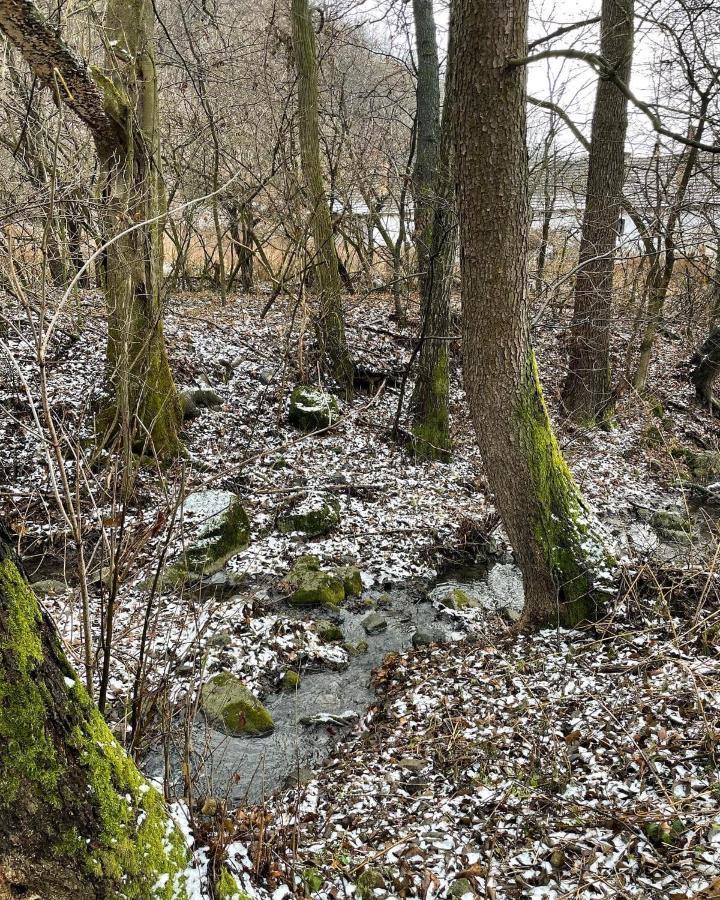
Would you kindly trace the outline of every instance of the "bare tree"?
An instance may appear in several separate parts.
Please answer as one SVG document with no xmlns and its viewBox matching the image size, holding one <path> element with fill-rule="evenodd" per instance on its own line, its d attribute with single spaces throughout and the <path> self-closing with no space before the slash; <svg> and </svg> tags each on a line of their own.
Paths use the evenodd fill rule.
<svg viewBox="0 0 720 900">
<path fill-rule="evenodd" d="M 603 547 L 588 510 L 563 459 L 552 430 L 539 381 L 528 321 L 527 278 L 528 224 L 525 77 L 521 69 L 507 66 L 508 60 L 525 54 L 527 35 L 527 0 L 456 1 L 453 12 L 456 172 L 461 255 L 464 375 L 468 400 L 487 475 L 524 578 L 526 601 L 522 625 L 531 628 L 554 622 L 572 623 L 595 616 L 600 576 L 606 563 Z"/>
<path fill-rule="evenodd" d="M 627 99 L 614 83 L 602 77 L 598 81 L 592 124 L 586 197 L 580 248 L 580 266 L 576 280 L 569 368 L 563 391 L 563 406 L 572 418 L 587 423 L 599 423 L 608 416 L 612 399 L 609 355 L 615 249 L 625 174 L 625 140 L 627 128 Z M 624 84 L 629 83 L 634 37 L 634 0 L 602 0 L 600 53 Z"/>
</svg>

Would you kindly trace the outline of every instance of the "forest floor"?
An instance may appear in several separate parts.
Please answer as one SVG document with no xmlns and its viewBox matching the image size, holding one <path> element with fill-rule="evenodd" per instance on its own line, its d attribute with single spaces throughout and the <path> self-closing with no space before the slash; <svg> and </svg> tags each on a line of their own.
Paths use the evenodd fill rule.
<svg viewBox="0 0 720 900">
<path fill-rule="evenodd" d="M 595 432 L 558 428 L 563 451 L 615 548 L 626 586 L 602 624 L 588 631 L 550 631 L 511 642 L 503 619 L 475 609 L 452 616 L 457 639 L 438 647 L 394 653 L 374 676 L 379 699 L 302 788 L 279 793 L 260 808 L 238 808 L 212 852 L 223 849 L 248 894 L 280 900 L 287 896 L 558 898 L 562 897 L 720 897 L 719 627 L 713 555 L 717 545 L 713 512 L 694 510 L 694 532 L 676 547 L 660 539 L 647 520 L 658 509 L 685 516 L 687 470 L 677 449 L 718 450 L 718 425 L 694 404 L 685 367 L 691 344 L 681 338 L 662 337 L 646 399 L 628 396 L 620 402 L 614 429 Z M 449 464 L 416 461 L 390 437 L 399 399 L 399 376 L 412 351 L 415 322 L 403 330 L 392 320 L 387 297 L 348 298 L 348 341 L 364 369 L 390 375 L 342 406 L 339 425 L 317 437 L 300 435 L 286 420 L 291 387 L 318 379 L 306 366 L 312 339 L 306 307 L 280 301 L 261 319 L 267 295 L 235 298 L 224 308 L 201 294 L 173 299 L 165 326 L 170 356 L 178 385 L 211 384 L 223 402 L 186 424 L 187 458 L 166 469 L 143 467 L 121 527 L 112 477 L 76 465 L 77 441 L 93 435 L 93 414 L 102 391 L 105 331 L 98 297 L 87 295 L 79 305 L 80 330 L 67 321 L 50 347 L 49 398 L 71 480 L 80 477 L 95 638 L 99 638 L 108 590 L 102 579 L 107 550 L 123 527 L 108 713 L 120 738 L 127 736 L 127 700 L 133 688 L 150 578 L 182 549 L 182 527 L 169 528 L 178 499 L 188 492 L 218 488 L 238 493 L 251 519 L 251 542 L 224 570 L 236 587 L 230 598 L 164 589 L 152 611 L 149 648 L 152 687 L 166 704 L 192 703 L 209 640 L 230 628 L 232 642 L 223 663 L 261 697 L 273 692 L 284 672 L 299 662 L 338 667 L 346 662 L 343 648 L 319 641 L 313 621 L 287 615 L 277 600 L 277 585 L 297 557 L 310 551 L 327 564 L 357 563 L 368 596 L 408 586 L 423 591 L 448 561 L 464 560 L 470 544 L 493 525 L 492 507 L 458 377 L 453 380 L 451 408 L 455 452 Z M 22 382 L 38 397 L 38 373 L 29 328 L 20 321 L 8 340 L 13 359 L 1 389 L 0 511 L 15 529 L 29 577 L 64 581 L 69 588 L 45 597 L 77 667 L 82 669 L 76 550 L 53 495 L 46 442 L 37 427 Z M 278 517 L 314 497 L 338 499 L 341 519 L 331 534 L 309 540 L 277 531 Z M 564 362 L 558 327 L 541 327 L 535 337 L 548 405 L 554 414 Z M 193 812 L 197 833 L 210 833 L 215 821 Z M 497 554 L 509 550 L 495 528 Z M 198 864 L 207 864 L 209 851 L 198 850 Z"/>
</svg>

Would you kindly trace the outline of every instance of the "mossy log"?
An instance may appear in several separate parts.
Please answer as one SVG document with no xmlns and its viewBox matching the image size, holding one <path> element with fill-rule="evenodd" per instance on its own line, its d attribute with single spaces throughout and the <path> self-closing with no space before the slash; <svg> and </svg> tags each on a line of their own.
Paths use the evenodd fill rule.
<svg viewBox="0 0 720 900">
<path fill-rule="evenodd" d="M 0 898 L 35 897 L 69 900 L 84 898 L 186 898 L 185 872 L 188 859 L 183 836 L 167 812 L 162 796 L 146 781 L 112 735 L 67 660 L 52 621 L 41 608 L 13 556 L 9 534 L 0 523 Z"/>
</svg>

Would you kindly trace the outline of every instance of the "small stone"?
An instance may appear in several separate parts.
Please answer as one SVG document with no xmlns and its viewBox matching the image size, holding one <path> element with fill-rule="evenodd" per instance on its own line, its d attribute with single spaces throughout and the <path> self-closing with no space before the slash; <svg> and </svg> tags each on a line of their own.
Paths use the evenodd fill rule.
<svg viewBox="0 0 720 900">
<path fill-rule="evenodd" d="M 418 772 L 425 768 L 427 764 L 426 761 L 409 757 L 404 757 L 399 760 L 398 765 L 401 768 L 410 771 Z"/>
<path fill-rule="evenodd" d="M 363 619 L 361 624 L 368 635 L 373 635 L 385 631 L 388 624 L 386 619 L 380 613 L 371 613 Z"/>
<path fill-rule="evenodd" d="M 381 889 L 385 887 L 385 882 L 381 872 L 377 869 L 368 866 L 360 876 L 356 883 L 356 896 L 361 900 L 372 900 L 375 889 Z"/>
<path fill-rule="evenodd" d="M 316 631 L 320 640 L 326 643 L 330 643 L 344 640 L 344 634 L 341 627 L 337 623 L 324 619 L 316 622 Z"/>
<path fill-rule="evenodd" d="M 453 882 L 448 891 L 448 896 L 454 898 L 463 898 L 467 896 L 476 897 L 475 892 L 470 881 L 466 878 L 458 878 Z"/>
<path fill-rule="evenodd" d="M 421 647 L 429 645 L 433 643 L 433 635 L 429 632 L 418 629 L 412 636 L 412 646 L 417 649 Z"/>
<path fill-rule="evenodd" d="M 292 692 L 297 690 L 299 688 L 301 681 L 300 675 L 295 671 L 289 670 L 284 673 L 281 684 L 283 690 Z"/>
<path fill-rule="evenodd" d="M 207 797 L 205 800 L 201 809 L 201 814 L 210 817 L 214 817 L 221 805 L 220 801 L 213 797 Z"/>
<path fill-rule="evenodd" d="M 558 869 L 564 867 L 566 858 L 564 851 L 561 849 L 557 848 L 552 851 L 550 858 L 550 862 L 553 867 Z"/>
<path fill-rule="evenodd" d="M 347 597 L 360 596 L 363 588 L 360 569 L 352 565 L 338 566 L 332 572 L 343 581 L 345 592 Z"/>
<path fill-rule="evenodd" d="M 274 372 L 271 368 L 266 368 L 261 370 L 258 374 L 258 379 L 263 386 L 267 386 L 271 384 L 274 378 Z"/>
</svg>

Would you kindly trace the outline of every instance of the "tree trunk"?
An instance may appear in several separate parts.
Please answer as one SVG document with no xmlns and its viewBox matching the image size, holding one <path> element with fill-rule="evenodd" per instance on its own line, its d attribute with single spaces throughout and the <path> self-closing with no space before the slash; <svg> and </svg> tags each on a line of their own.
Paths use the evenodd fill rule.
<svg viewBox="0 0 720 900">
<path fill-rule="evenodd" d="M 161 288 L 163 265 L 163 229 L 164 189 L 160 168 L 159 130 L 154 43 L 154 16 L 152 0 L 109 0 L 104 23 L 109 47 L 105 67 L 122 107 L 127 138 L 124 143 L 98 147 L 106 178 L 106 236 L 119 235 L 128 224 L 154 220 L 115 241 L 108 249 L 106 297 L 109 317 L 108 344 L 109 375 L 117 391 L 119 423 L 130 432 L 136 444 L 146 445 L 160 456 L 173 455 L 179 448 L 180 407 L 163 343 Z"/>
<path fill-rule="evenodd" d="M 430 252 L 427 259 L 427 277 L 421 279 L 421 306 L 423 321 L 417 376 L 411 402 L 415 454 L 425 458 L 447 460 L 451 446 L 448 405 L 449 401 L 449 366 L 450 296 L 457 241 L 457 227 L 454 203 L 454 188 L 452 176 L 451 93 L 446 94 L 442 123 L 440 151 L 433 185 L 432 222 L 427 230 L 431 235 Z"/>
<path fill-rule="evenodd" d="M 160 293 L 162 273 L 162 220 L 156 221 L 122 234 L 130 227 L 162 213 L 157 94 L 153 40 L 154 17 L 152 0 L 110 0 L 107 6 L 105 28 L 108 44 L 105 74 L 88 68 L 59 38 L 56 31 L 43 19 L 32 0 L 0 0 L 0 26 L 43 84 L 53 87 L 59 73 L 63 82 L 62 100 L 90 127 L 105 175 L 105 240 L 117 239 L 107 248 L 102 264 L 108 312 L 108 374 L 116 395 L 116 405 L 111 416 L 113 429 L 119 424 L 137 443 L 148 444 L 161 456 L 173 455 L 178 449 L 181 412 L 164 345 Z"/>
<path fill-rule="evenodd" d="M 526 55 L 527 0 L 458 0 L 453 5 L 452 35 L 456 52 L 454 68 L 456 186 L 460 229 L 464 374 L 467 396 L 487 476 L 525 581 L 525 606 L 522 625 L 527 628 L 556 623 L 571 624 L 596 615 L 605 552 L 589 512 L 560 453 L 544 403 L 530 338 L 527 292 L 528 206 L 528 170 L 526 142 L 525 71 L 506 65 L 506 60 Z"/>
<path fill-rule="evenodd" d="M 341 285 L 330 211 L 324 189 L 320 158 L 317 65 L 315 38 L 308 0 L 291 0 L 292 38 L 298 82 L 298 109 L 300 153 L 308 204 L 310 208 L 314 251 L 314 267 L 320 295 L 320 304 L 316 324 L 316 332 L 322 359 L 335 379 L 346 389 L 351 390 L 353 381 L 353 365 L 346 343 Z"/>
<path fill-rule="evenodd" d="M 720 402 L 714 397 L 713 386 L 720 372 L 720 326 L 715 326 L 691 360 L 692 368 L 690 379 L 695 388 L 698 400 L 716 416 L 720 416 Z"/>
<path fill-rule="evenodd" d="M 433 12 L 433 0 L 413 0 L 414 21 L 417 56 L 416 114 L 416 139 L 415 162 L 412 181 L 414 202 L 416 260 L 421 291 L 424 296 L 423 281 L 429 277 L 433 216 L 439 158 L 440 132 L 440 97 L 439 68 L 435 22 Z"/>
<path fill-rule="evenodd" d="M 162 797 L 148 784 L 118 744 L 67 661 L 52 620 L 42 610 L 21 573 L 11 549 L 11 537 L 0 522 L 0 898 L 37 897 L 59 900 L 118 897 L 137 898 L 187 898 L 184 874 L 188 855 L 181 834 L 168 816 Z"/>
<path fill-rule="evenodd" d="M 612 393 L 609 355 L 615 249 L 625 174 L 625 139 L 627 128 L 627 99 L 612 82 L 602 77 L 598 80 L 592 123 L 585 211 L 583 217 L 578 274 L 576 280 L 569 368 L 563 391 L 563 403 L 568 414 L 576 421 L 591 424 L 602 422 L 610 413 Z M 634 31 L 634 0 L 602 0 L 601 21 L 601 53 L 625 84 L 629 81 L 632 59 Z"/>
</svg>

